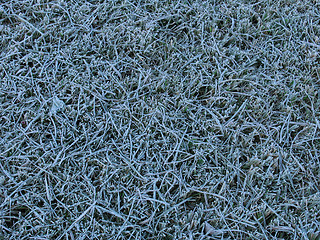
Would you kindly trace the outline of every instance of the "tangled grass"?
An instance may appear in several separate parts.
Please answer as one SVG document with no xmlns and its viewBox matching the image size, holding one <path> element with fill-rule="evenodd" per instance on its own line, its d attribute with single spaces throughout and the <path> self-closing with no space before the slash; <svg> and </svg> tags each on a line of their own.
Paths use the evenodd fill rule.
<svg viewBox="0 0 320 240">
<path fill-rule="evenodd" d="M 320 77 L 320 2 L 310 0 L 248 1 L 244 0 L 210 1 L 154 1 L 24 0 L 0 1 L 0 238 L 5 239 L 276 239 L 320 239 L 320 119 Z"/>
</svg>

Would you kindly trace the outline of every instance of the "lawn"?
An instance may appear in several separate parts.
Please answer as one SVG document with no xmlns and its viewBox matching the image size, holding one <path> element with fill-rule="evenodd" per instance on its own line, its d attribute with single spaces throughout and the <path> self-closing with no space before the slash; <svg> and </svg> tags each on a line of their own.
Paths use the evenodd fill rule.
<svg viewBox="0 0 320 240">
<path fill-rule="evenodd" d="M 315 0 L 289 1 L 209 0 L 205 1 L 135 0 L 69 0 L 0 0 L 0 239 L 160 239 L 251 239 L 320 240 L 320 2 Z"/>
</svg>

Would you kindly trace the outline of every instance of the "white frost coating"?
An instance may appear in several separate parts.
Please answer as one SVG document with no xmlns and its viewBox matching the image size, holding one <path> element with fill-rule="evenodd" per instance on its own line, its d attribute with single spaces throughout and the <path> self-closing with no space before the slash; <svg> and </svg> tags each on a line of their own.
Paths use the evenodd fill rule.
<svg viewBox="0 0 320 240">
<path fill-rule="evenodd" d="M 55 114 L 59 111 L 63 110 L 65 106 L 65 103 L 56 96 L 53 97 L 52 107 L 50 111 L 50 114 Z"/>
</svg>

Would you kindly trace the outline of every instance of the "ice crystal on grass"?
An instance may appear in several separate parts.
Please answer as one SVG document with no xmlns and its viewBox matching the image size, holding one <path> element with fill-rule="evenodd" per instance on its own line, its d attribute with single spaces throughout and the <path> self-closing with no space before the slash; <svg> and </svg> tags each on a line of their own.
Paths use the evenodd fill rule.
<svg viewBox="0 0 320 240">
<path fill-rule="evenodd" d="M 49 113 L 52 115 L 53 114 L 55 114 L 59 111 L 63 110 L 65 107 L 65 103 L 56 96 L 54 96 L 52 100 L 52 106 Z"/>
</svg>

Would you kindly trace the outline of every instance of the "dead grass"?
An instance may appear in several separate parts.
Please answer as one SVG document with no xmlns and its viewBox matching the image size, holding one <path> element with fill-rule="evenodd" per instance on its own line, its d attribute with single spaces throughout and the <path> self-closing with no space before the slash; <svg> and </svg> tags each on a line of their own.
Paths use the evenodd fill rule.
<svg viewBox="0 0 320 240">
<path fill-rule="evenodd" d="M 233 1 L 52 1 L 13 0 L 0 2 L 0 233 L 2 239 L 288 239 L 320 239 L 320 163 L 319 159 L 320 139 L 319 133 L 320 49 L 320 4 L 316 1 Z"/>
</svg>

